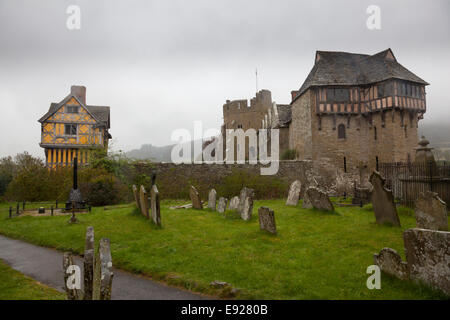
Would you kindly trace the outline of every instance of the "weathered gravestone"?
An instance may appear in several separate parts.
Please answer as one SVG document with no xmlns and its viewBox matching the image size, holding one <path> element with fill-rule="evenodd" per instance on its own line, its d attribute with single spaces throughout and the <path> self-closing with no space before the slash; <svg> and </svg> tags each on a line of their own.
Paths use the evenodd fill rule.
<svg viewBox="0 0 450 320">
<path fill-rule="evenodd" d="M 239 197 L 235 196 L 236 197 L 231 198 L 229 205 L 229 210 L 238 210 L 239 206 Z"/>
<path fill-rule="evenodd" d="M 195 209 L 203 209 L 203 208 L 200 196 L 198 192 L 194 186 L 191 186 L 190 189 L 190 198 L 192 203 L 192 207 Z"/>
<path fill-rule="evenodd" d="M 93 300 L 111 300 L 111 294 L 113 274 L 112 269 L 112 260 L 110 250 L 110 243 L 109 239 L 102 238 L 100 241 L 98 250 L 95 256 L 94 274 L 93 285 Z"/>
<path fill-rule="evenodd" d="M 140 203 L 141 213 L 148 219 L 149 219 L 149 215 L 148 198 L 147 191 L 143 185 L 141 185 L 140 188 Z"/>
<path fill-rule="evenodd" d="M 152 219 L 155 225 L 160 226 L 161 226 L 161 221 L 160 204 L 159 193 L 156 185 L 153 185 L 151 189 L 151 213 Z"/>
<path fill-rule="evenodd" d="M 216 201 L 217 193 L 215 189 L 211 189 L 208 196 L 208 208 L 209 208 L 214 211 L 216 211 Z"/>
<path fill-rule="evenodd" d="M 249 196 L 247 196 L 244 201 L 244 204 L 242 210 L 240 214 L 242 219 L 247 221 L 251 220 L 253 209 L 253 198 Z"/>
<path fill-rule="evenodd" d="M 433 192 L 428 191 L 424 193 L 421 193 L 415 203 L 415 213 L 417 228 L 436 230 L 448 231 L 448 223 L 446 203 L 439 198 L 438 194 Z"/>
<path fill-rule="evenodd" d="M 260 207 L 258 210 L 259 221 L 260 227 L 261 230 L 265 230 L 273 234 L 277 234 L 276 227 L 274 213 L 274 211 L 267 207 Z"/>
<path fill-rule="evenodd" d="M 72 279 L 69 279 L 74 272 L 76 272 L 76 265 L 73 258 L 72 253 L 66 251 L 63 255 L 63 262 L 64 282 L 64 286 L 67 296 L 67 300 L 83 300 L 83 293 L 81 289 L 77 289 L 78 286 L 81 286 L 81 282 L 77 283 L 77 277 L 72 277 Z M 71 286 L 68 286 L 68 281 L 72 280 Z"/>
<path fill-rule="evenodd" d="M 134 198 L 136 203 L 136 205 L 139 211 L 141 212 L 141 205 L 140 201 L 139 192 L 136 186 L 137 185 L 134 185 L 132 186 Z"/>
<path fill-rule="evenodd" d="M 377 224 L 383 224 L 387 223 L 396 226 L 400 226 L 400 221 L 397 212 L 392 192 L 384 187 L 385 179 L 375 170 L 370 177 L 370 182 L 373 187 L 371 195 L 371 200 Z"/>
<path fill-rule="evenodd" d="M 313 208 L 313 207 L 308 197 L 308 196 L 307 192 L 305 192 L 303 197 L 302 208 L 309 209 Z"/>
<path fill-rule="evenodd" d="M 305 199 L 306 197 L 308 202 L 307 205 L 308 205 L 319 210 L 334 211 L 334 208 L 327 194 L 323 191 L 315 187 L 310 187 L 306 190 L 305 195 Z"/>
<path fill-rule="evenodd" d="M 226 211 L 227 203 L 228 199 L 223 197 L 220 197 L 219 200 L 217 210 L 220 213 L 224 213 Z"/>
<path fill-rule="evenodd" d="M 91 226 L 87 227 L 85 243 L 84 260 L 84 300 L 92 300 L 93 292 L 94 263 L 95 255 L 94 228 Z"/>
<path fill-rule="evenodd" d="M 86 237 L 84 257 L 84 293 L 81 289 L 81 279 L 74 274 L 79 271 L 78 276 L 81 276 L 81 270 L 74 262 L 72 254 L 68 252 L 64 253 L 63 259 L 64 286 L 68 300 L 111 300 L 111 295 L 113 274 L 112 269 L 112 264 L 109 239 L 101 238 L 97 253 L 95 253 L 94 231 L 93 227 L 88 227 L 86 233 Z"/>
<path fill-rule="evenodd" d="M 290 187 L 287 200 L 286 203 L 286 205 L 293 206 L 297 206 L 299 201 L 299 198 L 301 190 L 301 183 L 299 180 L 295 180 L 290 186 Z"/>
<path fill-rule="evenodd" d="M 411 280 L 425 283 L 436 289 L 441 290 L 450 296 L 450 232 L 430 230 L 414 228 L 405 231 L 403 237 L 404 239 L 405 253 L 409 271 L 409 276 Z"/>
<path fill-rule="evenodd" d="M 239 213 L 243 213 L 242 212 L 244 209 L 244 205 L 247 197 L 251 197 L 253 201 L 254 194 L 254 190 L 250 188 L 245 187 L 241 190 L 240 194 L 238 207 L 237 209 Z"/>
<path fill-rule="evenodd" d="M 398 278 L 404 280 L 408 279 L 408 266 L 406 262 L 403 262 L 399 254 L 394 249 L 388 248 L 383 248 L 379 254 L 374 254 L 374 264 L 378 265 L 382 271 Z"/>
</svg>

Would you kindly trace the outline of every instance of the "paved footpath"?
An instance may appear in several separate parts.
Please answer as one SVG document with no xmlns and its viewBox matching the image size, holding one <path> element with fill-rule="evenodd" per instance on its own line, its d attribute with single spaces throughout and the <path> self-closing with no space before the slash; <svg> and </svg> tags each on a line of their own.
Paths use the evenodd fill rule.
<svg viewBox="0 0 450 320">
<path fill-rule="evenodd" d="M 0 235 L 0 258 L 13 268 L 30 277 L 35 279 L 40 282 L 63 292 L 64 280 L 62 267 L 63 253 L 52 249 L 37 246 L 21 241 L 8 238 Z M 112 300 L 153 300 L 210 299 L 209 297 L 204 296 L 165 285 L 147 278 L 135 275 L 114 268 Z M 76 264 L 83 270 L 83 264 L 81 258 L 75 257 Z"/>
</svg>

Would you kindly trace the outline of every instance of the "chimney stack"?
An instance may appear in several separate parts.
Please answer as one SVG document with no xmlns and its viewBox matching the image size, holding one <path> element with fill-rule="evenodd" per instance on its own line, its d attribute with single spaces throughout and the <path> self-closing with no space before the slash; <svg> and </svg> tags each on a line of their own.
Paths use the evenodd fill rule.
<svg viewBox="0 0 450 320">
<path fill-rule="evenodd" d="M 84 104 L 86 104 L 86 87 L 84 86 L 78 86 L 74 85 L 72 86 L 71 87 L 71 94 L 75 96 Z"/>
</svg>

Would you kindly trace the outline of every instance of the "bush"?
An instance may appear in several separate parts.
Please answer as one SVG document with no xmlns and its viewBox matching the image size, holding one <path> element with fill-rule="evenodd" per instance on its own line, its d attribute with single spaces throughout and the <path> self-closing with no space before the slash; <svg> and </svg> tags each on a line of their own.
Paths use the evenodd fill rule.
<svg viewBox="0 0 450 320">
<path fill-rule="evenodd" d="M 292 160 L 296 159 L 297 155 L 297 151 L 293 149 L 286 149 L 282 154 L 280 158 L 282 160 Z"/>
</svg>

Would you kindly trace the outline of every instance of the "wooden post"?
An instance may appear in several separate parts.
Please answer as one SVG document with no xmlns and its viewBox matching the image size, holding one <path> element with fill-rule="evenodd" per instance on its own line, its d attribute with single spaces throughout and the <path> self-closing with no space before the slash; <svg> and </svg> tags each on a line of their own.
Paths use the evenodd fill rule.
<svg viewBox="0 0 450 320">
<path fill-rule="evenodd" d="M 55 206 L 56 204 L 56 209 L 58 209 L 58 200 L 56 200 Z"/>
<path fill-rule="evenodd" d="M 69 267 L 75 265 L 72 254 L 68 252 L 65 252 L 63 256 L 63 261 L 64 283 L 64 287 L 67 294 L 68 301 L 69 300 L 82 300 L 83 296 L 81 289 L 73 288 L 72 289 L 68 287 L 67 283 L 69 279 L 70 274 L 68 272 Z"/>
<path fill-rule="evenodd" d="M 16 214 L 19 215 L 19 211 L 20 205 L 18 201 L 16 208 Z"/>
<path fill-rule="evenodd" d="M 25 207 L 26 201 L 23 201 L 22 206 L 22 210 L 25 210 Z"/>
<path fill-rule="evenodd" d="M 9 218 L 13 217 L 12 216 L 12 208 L 10 205 L 9 210 Z"/>
<path fill-rule="evenodd" d="M 53 216 L 53 210 L 54 210 L 52 205 L 51 208 L 51 216 Z"/>
</svg>

